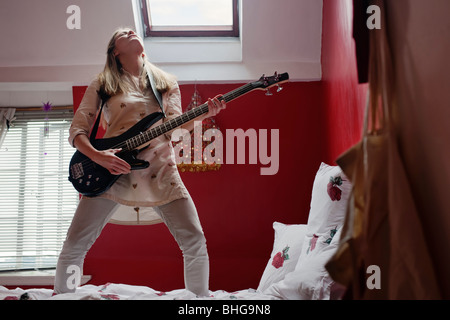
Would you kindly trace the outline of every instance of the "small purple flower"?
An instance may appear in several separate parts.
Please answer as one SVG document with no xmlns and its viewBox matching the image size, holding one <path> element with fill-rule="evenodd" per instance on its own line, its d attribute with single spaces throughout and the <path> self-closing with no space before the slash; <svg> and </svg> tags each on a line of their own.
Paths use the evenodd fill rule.
<svg viewBox="0 0 450 320">
<path fill-rule="evenodd" d="M 43 103 L 43 110 L 47 112 L 51 110 L 53 106 L 52 106 L 50 102 L 45 102 L 47 103 Z"/>
</svg>

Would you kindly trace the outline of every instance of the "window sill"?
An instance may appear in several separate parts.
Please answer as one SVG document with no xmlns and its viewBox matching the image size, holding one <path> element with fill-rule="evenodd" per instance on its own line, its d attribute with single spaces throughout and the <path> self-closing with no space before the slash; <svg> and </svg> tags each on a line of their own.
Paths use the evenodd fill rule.
<svg viewBox="0 0 450 320">
<path fill-rule="evenodd" d="M 183 37 L 181 38 L 146 38 L 144 41 L 147 55 L 150 61 L 157 64 L 164 63 L 207 63 L 242 62 L 242 45 L 239 38 L 191 38 Z"/>
<path fill-rule="evenodd" d="M 54 282 L 55 275 L 55 271 L 53 268 L 52 270 L 30 271 L 18 271 L 4 272 L 0 273 L 0 284 L 4 286 L 53 286 Z M 81 278 L 81 285 L 86 284 L 92 277 L 89 275 L 83 275 Z"/>
</svg>

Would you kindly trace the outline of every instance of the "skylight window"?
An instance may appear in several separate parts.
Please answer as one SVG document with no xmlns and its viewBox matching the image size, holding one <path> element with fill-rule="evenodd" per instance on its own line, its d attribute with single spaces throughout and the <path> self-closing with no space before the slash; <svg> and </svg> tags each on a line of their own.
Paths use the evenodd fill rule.
<svg viewBox="0 0 450 320">
<path fill-rule="evenodd" d="M 239 37 L 238 8 L 238 0 L 142 0 L 142 8 L 145 27 L 145 36 L 150 37 L 202 37 L 206 36 L 225 37 Z"/>
</svg>

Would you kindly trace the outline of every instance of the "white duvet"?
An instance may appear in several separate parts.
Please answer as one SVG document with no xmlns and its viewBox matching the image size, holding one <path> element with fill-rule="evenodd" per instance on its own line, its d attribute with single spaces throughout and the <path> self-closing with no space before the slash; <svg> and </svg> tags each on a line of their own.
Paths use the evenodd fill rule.
<svg viewBox="0 0 450 320">
<path fill-rule="evenodd" d="M 0 286 L 0 300 L 100 300 L 274 300 L 278 298 L 264 294 L 253 289 L 247 289 L 234 292 L 228 292 L 223 290 L 211 291 L 209 297 L 198 297 L 190 291 L 183 289 L 179 289 L 166 292 L 158 291 L 148 287 L 122 284 L 108 283 L 100 286 L 90 285 L 85 285 L 78 288 L 75 293 L 69 293 L 56 295 L 52 296 L 54 290 L 48 289 L 29 289 L 25 290 L 20 288 L 10 289 Z"/>
</svg>

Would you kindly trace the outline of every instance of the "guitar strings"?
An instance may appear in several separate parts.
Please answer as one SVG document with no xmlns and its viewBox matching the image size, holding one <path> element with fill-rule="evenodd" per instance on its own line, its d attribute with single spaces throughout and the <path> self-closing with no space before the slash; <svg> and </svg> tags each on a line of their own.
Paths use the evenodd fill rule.
<svg viewBox="0 0 450 320">
<path fill-rule="evenodd" d="M 208 112 L 207 104 L 204 104 L 180 116 L 160 125 L 160 126 L 150 129 L 120 143 L 109 148 L 114 149 L 122 148 L 122 151 L 130 151 L 135 149 L 139 146 L 162 135 L 171 130 L 207 112 Z M 86 159 L 80 162 L 85 169 L 91 168 L 95 164 L 91 159 Z"/>
<path fill-rule="evenodd" d="M 122 151 L 130 151 L 136 149 L 140 145 L 152 140 L 181 125 L 196 118 L 201 115 L 208 112 L 209 108 L 207 103 L 205 103 L 200 106 L 189 111 L 154 128 L 152 128 L 120 143 L 111 147 L 110 149 L 115 149 L 122 148 Z M 223 95 L 222 98 L 227 102 L 229 102 L 244 94 L 249 92 L 256 88 L 252 82 Z M 88 169 L 97 164 L 88 158 L 80 162 L 80 163 L 84 169 Z M 144 142 L 138 140 L 137 136 L 142 136 Z M 181 121 L 180 125 L 177 121 Z M 143 137 L 144 134 L 147 137 Z"/>
<path fill-rule="evenodd" d="M 114 149 L 121 148 L 125 151 L 133 150 L 139 146 L 171 130 L 176 127 L 181 125 L 209 111 L 206 103 L 198 107 L 191 110 L 190 111 L 159 126 L 146 131 L 140 134 L 141 135 L 145 134 L 147 137 L 147 141 L 143 142 L 139 141 L 139 144 L 133 143 L 132 139 L 137 140 L 136 136 L 132 138 L 126 140 L 110 148 Z M 248 84 L 223 95 L 223 99 L 227 102 L 231 101 L 243 94 L 247 93 L 249 88 L 248 87 L 252 84 Z M 86 159 L 79 163 L 81 163 L 85 169 L 89 169 L 96 164 L 90 159 Z M 177 124 L 180 119 L 181 124 Z M 157 134 L 159 130 L 161 133 Z M 162 126 L 165 129 L 161 129 Z M 128 147 L 129 144 L 132 147 Z M 175 122 L 175 126 L 173 125 Z"/>
</svg>

